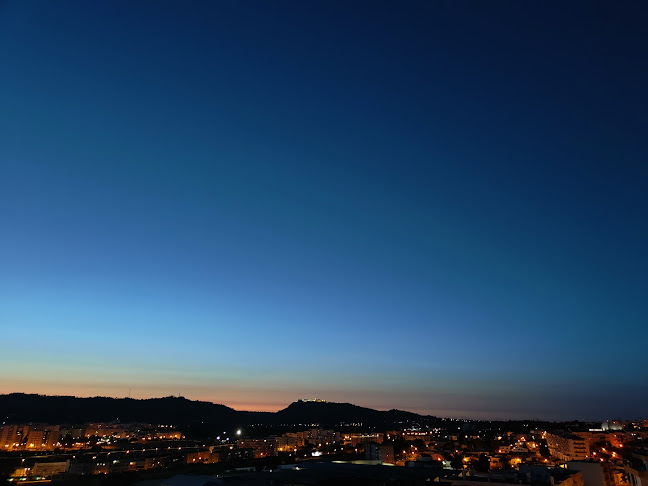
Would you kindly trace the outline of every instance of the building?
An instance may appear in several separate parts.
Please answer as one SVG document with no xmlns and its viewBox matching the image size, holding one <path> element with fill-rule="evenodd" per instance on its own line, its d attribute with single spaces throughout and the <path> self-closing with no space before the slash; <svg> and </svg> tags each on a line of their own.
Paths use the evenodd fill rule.
<svg viewBox="0 0 648 486">
<path fill-rule="evenodd" d="M 270 437 L 263 439 L 242 439 L 237 442 L 239 449 L 250 449 L 254 451 L 254 458 L 261 458 L 271 456 L 275 456 L 277 450 L 275 437 Z"/>
<path fill-rule="evenodd" d="M 219 461 L 219 457 L 218 453 L 213 453 L 208 450 L 204 450 L 200 451 L 192 452 L 186 454 L 186 463 L 190 464 L 201 463 L 214 463 Z"/>
<path fill-rule="evenodd" d="M 592 429 L 586 432 L 576 432 L 573 434 L 588 440 L 591 449 L 595 444 L 600 443 L 608 444 L 612 447 L 623 447 L 623 445 L 626 440 L 625 433 L 621 432 L 612 432 L 600 430 L 592 430 Z"/>
<path fill-rule="evenodd" d="M 633 453 L 631 459 L 624 465 L 624 469 L 627 475 L 630 486 L 648 486 L 648 451 L 642 451 Z"/>
<path fill-rule="evenodd" d="M 276 438 L 276 444 L 278 452 L 287 452 L 296 450 L 296 449 L 304 446 L 305 442 L 303 438 L 298 437 L 296 433 L 286 433 L 281 436 Z"/>
<path fill-rule="evenodd" d="M 511 471 L 496 473 L 492 472 L 484 475 L 478 475 L 466 476 L 462 479 L 452 480 L 451 486 L 475 486 L 476 483 L 486 483 L 490 486 L 509 486 L 512 484 L 529 485 L 540 486 L 538 485 L 555 486 L 584 486 L 582 473 L 559 468 L 548 468 L 541 466 L 531 466 L 519 471 Z"/>
<path fill-rule="evenodd" d="M 601 428 L 602 430 L 607 431 L 619 431 L 623 430 L 623 424 L 618 420 L 611 420 L 613 421 L 608 420 L 608 421 L 602 423 Z"/>
<path fill-rule="evenodd" d="M 11 449 L 19 445 L 22 441 L 19 435 L 19 426 L 15 425 L 6 425 L 1 428 L 0 434 L 0 447 L 4 450 Z"/>
<path fill-rule="evenodd" d="M 365 455 L 367 460 L 374 461 L 379 461 L 386 464 L 394 464 L 394 451 L 393 444 L 390 443 L 380 444 L 374 442 L 370 442 L 365 444 Z"/>
<path fill-rule="evenodd" d="M 50 478 L 58 474 L 62 474 L 68 472 L 70 466 L 70 462 L 68 459 L 67 461 L 51 462 L 39 462 L 35 463 L 33 467 L 31 472 L 31 476 Z"/>
<path fill-rule="evenodd" d="M 227 463 L 241 461 L 246 461 L 255 457 L 255 452 L 253 449 L 245 448 L 235 448 L 231 446 L 213 446 L 209 448 L 212 455 L 212 462 L 223 462 Z"/>
<path fill-rule="evenodd" d="M 612 465 L 608 462 L 603 463 L 595 460 L 588 460 L 584 461 L 567 461 L 567 468 L 571 470 L 580 471 L 583 475 L 584 486 L 615 486 L 615 482 L 612 473 Z"/>
<path fill-rule="evenodd" d="M 588 459 L 590 458 L 590 449 L 589 440 L 574 434 L 562 433 L 546 433 L 546 439 L 550 454 L 554 457 L 564 461 L 574 461 Z"/>
<path fill-rule="evenodd" d="M 343 438 L 343 444 L 349 444 L 355 447 L 360 444 L 364 444 L 372 442 L 379 443 L 383 443 L 383 435 L 376 433 L 357 433 L 353 434 L 345 434 Z"/>
<path fill-rule="evenodd" d="M 40 450 L 51 450 L 55 448 L 59 440 L 59 426 L 36 425 L 34 426 L 30 426 L 24 442 L 25 447 L 29 449 Z"/>
<path fill-rule="evenodd" d="M 80 439 L 85 437 L 85 427 L 66 427 L 68 428 L 63 428 L 59 430 L 60 434 L 60 437 L 64 437 L 68 436 L 73 439 Z"/>
<path fill-rule="evenodd" d="M 327 445 L 335 443 L 340 441 L 340 433 L 332 430 L 322 429 L 317 428 L 295 433 L 296 437 L 301 439 L 305 442 L 311 443 L 316 446 Z"/>
<path fill-rule="evenodd" d="M 58 444 L 60 434 L 58 425 L 53 426 L 34 424 L 29 425 L 9 425 L 3 426 L 0 435 L 0 448 L 3 450 L 21 449 L 36 450 L 53 450 Z"/>
</svg>

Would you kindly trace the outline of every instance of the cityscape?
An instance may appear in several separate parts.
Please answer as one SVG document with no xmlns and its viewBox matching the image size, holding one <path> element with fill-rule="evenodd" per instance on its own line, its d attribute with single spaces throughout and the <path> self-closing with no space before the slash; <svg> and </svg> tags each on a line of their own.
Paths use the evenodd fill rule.
<svg viewBox="0 0 648 486">
<path fill-rule="evenodd" d="M 575 421 L 568 423 L 510 421 L 506 422 L 448 419 L 410 414 L 384 419 L 380 426 L 373 417 L 367 422 L 346 423 L 334 414 L 338 407 L 366 414 L 368 410 L 348 404 L 329 403 L 322 399 L 300 399 L 286 409 L 306 411 L 314 416 L 328 416 L 327 423 L 277 423 L 266 416 L 256 417 L 262 423 L 233 422 L 235 429 L 187 432 L 173 424 L 123 423 L 118 421 L 76 424 L 3 423 L 0 436 L 0 469 L 9 483 L 40 484 L 53 481 L 62 484 L 104 484 L 91 481 L 104 477 L 105 484 L 214 485 L 219 484 L 324 484 L 328 481 L 364 481 L 368 484 L 423 484 L 430 481 L 453 486 L 465 486 L 479 482 L 557 486 L 640 486 L 648 481 L 648 420 L 609 420 L 599 423 Z M 185 399 L 170 397 L 164 400 L 179 401 L 181 407 Z M 30 396 L 16 396 L 18 400 L 29 400 Z"/>
<path fill-rule="evenodd" d="M 536 0 L 0 0 L 0 484 L 71 486 L 477 486 L 648 486 L 648 1 Z"/>
</svg>

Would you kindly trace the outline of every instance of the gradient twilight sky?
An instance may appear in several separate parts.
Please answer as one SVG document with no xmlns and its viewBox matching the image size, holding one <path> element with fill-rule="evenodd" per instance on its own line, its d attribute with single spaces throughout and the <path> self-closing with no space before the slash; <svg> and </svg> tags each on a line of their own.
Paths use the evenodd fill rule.
<svg viewBox="0 0 648 486">
<path fill-rule="evenodd" d="M 378 408 L 397 408 L 454 417 L 589 418 L 648 416 L 648 130 L 647 11 L 643 2 L 310 2 L 14 1 L 0 3 L 0 218 L 0 392 L 122 396 L 145 397 L 175 395 L 224 403 L 239 409 L 278 410 L 299 397 L 318 397 Z"/>
</svg>

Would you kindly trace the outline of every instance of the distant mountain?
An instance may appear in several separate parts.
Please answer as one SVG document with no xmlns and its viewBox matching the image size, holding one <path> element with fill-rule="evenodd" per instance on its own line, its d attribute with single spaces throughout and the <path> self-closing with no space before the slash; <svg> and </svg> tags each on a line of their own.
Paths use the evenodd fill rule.
<svg viewBox="0 0 648 486">
<path fill-rule="evenodd" d="M 274 414 L 274 419 L 281 423 L 292 423 L 305 424 L 314 423 L 332 425 L 359 423 L 372 426 L 388 425 L 403 422 L 412 422 L 430 418 L 413 413 L 398 410 L 380 411 L 347 403 L 339 403 L 307 401 L 298 401 L 293 403 L 286 408 Z"/>
<path fill-rule="evenodd" d="M 108 398 L 104 397 L 82 398 L 67 396 L 48 396 L 32 394 L 14 393 L 0 396 L 0 418 L 9 423 L 37 422 L 55 424 L 79 424 L 93 422 L 138 422 L 156 424 L 173 424 L 187 431 L 193 431 L 203 436 L 211 431 L 221 431 L 252 424 L 271 427 L 276 426 L 308 426 L 315 424 L 324 427 L 338 427 L 348 424 L 361 424 L 365 427 L 387 428 L 405 423 L 429 423 L 437 418 L 398 410 L 380 411 L 345 403 L 299 401 L 278 412 L 256 412 L 238 411 L 223 405 L 199 401 L 194 401 L 179 397 L 170 397 L 139 400 L 127 398 Z"/>
<path fill-rule="evenodd" d="M 12 422 L 31 422 L 75 424 L 93 422 L 137 422 L 157 424 L 167 424 L 188 423 L 217 417 L 221 419 L 234 419 L 238 412 L 226 406 L 207 402 L 193 401 L 182 398 L 170 397 L 139 400 L 127 398 L 110 398 L 104 397 L 80 398 L 69 396 L 50 396 L 31 394 L 14 393 L 0 396 L 0 417 L 5 418 Z"/>
</svg>

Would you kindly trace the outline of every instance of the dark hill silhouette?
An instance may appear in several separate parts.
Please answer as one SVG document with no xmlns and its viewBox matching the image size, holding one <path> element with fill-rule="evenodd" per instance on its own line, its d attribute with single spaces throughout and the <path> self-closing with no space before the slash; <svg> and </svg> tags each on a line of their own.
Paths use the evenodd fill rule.
<svg viewBox="0 0 648 486">
<path fill-rule="evenodd" d="M 12 422 L 24 422 L 61 423 L 72 424 L 94 422 L 137 422 L 159 424 L 184 424 L 218 418 L 219 422 L 229 419 L 234 421 L 237 414 L 235 410 L 225 406 L 208 402 L 193 401 L 182 398 L 170 397 L 139 400 L 127 398 L 112 398 L 104 397 L 80 398 L 69 396 L 49 396 L 30 394 L 15 393 L 0 396 L 0 416 L 5 417 Z"/>
<path fill-rule="evenodd" d="M 347 403 L 339 403 L 307 401 L 297 401 L 275 414 L 275 419 L 283 423 L 299 423 L 304 424 L 315 423 L 328 426 L 334 426 L 343 423 L 361 423 L 365 425 L 375 426 L 412 421 L 419 421 L 425 417 L 414 413 L 396 410 L 380 411 Z"/>
<path fill-rule="evenodd" d="M 398 410 L 380 411 L 347 403 L 298 401 L 277 412 L 262 412 L 238 411 L 223 405 L 177 397 L 141 399 L 97 397 L 89 398 L 80 398 L 69 396 L 49 396 L 33 394 L 13 393 L 0 396 L 0 422 L 15 423 L 82 424 L 94 422 L 148 423 L 153 425 L 172 424 L 179 428 L 189 437 L 210 437 L 248 426 L 248 432 L 252 434 L 272 431 L 276 433 L 285 428 L 304 429 L 316 424 L 321 427 L 340 428 L 347 424 L 362 424 L 361 429 L 375 428 L 382 431 L 416 425 L 446 427 L 450 424 L 454 429 L 459 423 L 455 421 Z M 524 432 L 534 428 L 546 429 L 561 428 L 568 430 L 586 430 L 595 424 L 576 421 L 558 423 L 538 420 L 519 421 L 489 421 L 481 423 L 487 428 L 519 432 Z M 468 421 L 477 426 L 480 421 Z"/>
<path fill-rule="evenodd" d="M 283 425 L 304 425 L 317 424 L 324 427 L 336 427 L 343 424 L 360 423 L 364 426 L 384 428 L 401 423 L 414 422 L 428 422 L 436 418 L 398 410 L 380 411 L 345 403 L 297 401 L 277 413 L 237 411 L 224 405 L 190 400 L 180 397 L 171 397 L 147 399 L 113 398 L 102 397 L 80 398 L 69 396 L 48 396 L 32 394 L 15 393 L 0 396 L 0 418 L 11 423 L 34 422 L 56 424 L 79 424 L 93 422 L 136 422 L 156 424 L 172 424 L 190 431 L 221 431 L 251 424 L 270 426 Z"/>
</svg>

